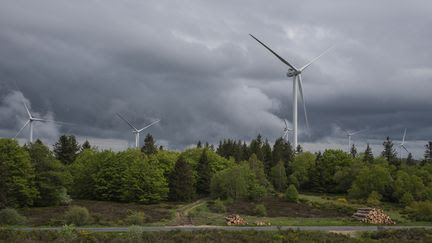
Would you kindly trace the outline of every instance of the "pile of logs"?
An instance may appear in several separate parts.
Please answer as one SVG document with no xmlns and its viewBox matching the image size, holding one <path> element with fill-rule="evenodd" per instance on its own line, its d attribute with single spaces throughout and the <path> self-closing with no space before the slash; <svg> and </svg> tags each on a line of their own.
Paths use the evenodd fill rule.
<svg viewBox="0 0 432 243">
<path fill-rule="evenodd" d="M 242 225 L 246 224 L 246 223 L 243 218 L 242 219 L 239 215 L 235 214 L 232 214 L 230 215 L 225 218 L 226 220 L 227 225 Z"/>
<path fill-rule="evenodd" d="M 375 208 L 360 208 L 353 214 L 353 218 L 354 218 L 363 222 L 373 224 L 395 224 L 395 222 L 391 220 L 391 218 L 383 212 L 383 210 Z"/>
<path fill-rule="evenodd" d="M 267 223 L 263 221 L 257 221 L 256 220 L 255 225 L 260 226 L 272 225 L 271 224 L 270 222 Z"/>
</svg>

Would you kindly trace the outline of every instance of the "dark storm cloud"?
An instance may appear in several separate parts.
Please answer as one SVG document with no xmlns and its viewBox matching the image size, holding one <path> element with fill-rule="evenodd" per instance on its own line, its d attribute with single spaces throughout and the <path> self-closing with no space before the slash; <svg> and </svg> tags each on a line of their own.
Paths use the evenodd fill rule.
<svg viewBox="0 0 432 243">
<path fill-rule="evenodd" d="M 427 1 L 402 2 L 386 1 L 272 1 L 271 5 L 256 1 L 99 1 L 93 0 L 61 1 L 55 0 L 31 1 L 0 1 L 0 62 L 1 126 L 2 136 L 13 136 L 25 118 L 22 107 L 13 103 L 16 82 L 36 113 L 53 115 L 55 119 L 72 122 L 76 126 L 56 128 L 64 132 L 72 132 L 81 137 L 91 137 L 101 141 L 119 142 L 111 139 L 130 139 L 127 126 L 114 115 L 119 111 L 140 127 L 160 117 L 163 122 L 150 130 L 161 142 L 174 148 L 182 148 L 200 139 L 214 143 L 225 137 L 248 140 L 260 133 L 273 140 L 280 135 L 283 117 L 291 118 L 291 81 L 285 78 L 286 67 L 248 36 L 251 31 L 296 66 L 301 66 L 330 46 L 336 43 L 336 48 L 313 65 L 304 74 L 304 91 L 311 123 L 309 135 L 302 133 L 300 139 L 312 149 L 328 143 L 343 143 L 343 135 L 338 125 L 353 130 L 369 128 L 369 133 L 362 135 L 362 141 L 374 141 L 378 144 L 387 135 L 398 138 L 404 128 L 408 128 L 410 140 L 417 144 L 416 154 L 420 157 L 421 143 L 432 136 L 431 94 L 432 86 L 431 43 L 432 5 Z M 15 112 L 23 116 L 7 119 Z M 299 123 L 304 124 L 301 113 Z"/>
</svg>

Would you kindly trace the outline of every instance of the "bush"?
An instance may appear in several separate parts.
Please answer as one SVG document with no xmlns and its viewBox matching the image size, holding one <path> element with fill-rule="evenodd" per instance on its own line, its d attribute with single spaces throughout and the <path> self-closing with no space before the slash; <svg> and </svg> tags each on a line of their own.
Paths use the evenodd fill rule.
<svg viewBox="0 0 432 243">
<path fill-rule="evenodd" d="M 18 213 L 15 209 L 11 208 L 6 208 L 1 210 L 0 211 L 0 225 L 18 225 L 23 224 L 27 221 L 26 217 L 23 216 Z"/>
<path fill-rule="evenodd" d="M 226 212 L 226 208 L 223 202 L 219 199 L 215 200 L 212 208 L 214 212 L 218 213 L 222 213 Z"/>
<path fill-rule="evenodd" d="M 403 205 L 408 206 L 414 201 L 414 199 L 411 193 L 409 192 L 405 192 L 400 200 Z"/>
<path fill-rule="evenodd" d="M 73 241 L 78 237 L 77 232 L 74 226 L 72 225 L 64 225 L 59 232 L 59 237 L 65 241 L 65 242 L 69 242 Z"/>
<path fill-rule="evenodd" d="M 255 210 L 255 214 L 256 216 L 260 216 L 262 217 L 267 215 L 266 207 L 262 204 L 258 204 L 258 206 L 257 204 L 255 208 L 254 212 Z"/>
<path fill-rule="evenodd" d="M 346 204 L 349 202 L 345 199 L 347 198 L 339 198 L 336 200 L 338 203 Z"/>
<path fill-rule="evenodd" d="M 285 194 L 285 199 L 290 202 L 296 202 L 297 204 L 299 197 L 298 192 L 296 188 L 292 183 L 288 188 Z"/>
<path fill-rule="evenodd" d="M 414 202 L 408 209 L 409 217 L 417 221 L 432 221 L 432 202 L 428 201 L 425 201 L 421 202 Z"/>
<path fill-rule="evenodd" d="M 382 197 L 378 192 L 374 191 L 372 191 L 369 195 L 367 199 L 367 204 L 374 206 L 376 206 L 380 204 L 380 201 Z"/>
<path fill-rule="evenodd" d="M 130 228 L 129 226 L 129 231 L 127 233 L 127 238 L 132 242 L 141 242 L 142 237 L 144 232 L 144 228 L 140 226 L 131 226 Z"/>
<path fill-rule="evenodd" d="M 73 224 L 77 226 L 81 226 L 86 224 L 89 223 L 90 219 L 90 215 L 87 209 L 88 208 L 77 206 L 71 206 L 65 214 L 65 219 L 68 224 Z"/>
<path fill-rule="evenodd" d="M 125 220 L 125 221 L 127 225 L 142 225 L 144 224 L 146 220 L 146 216 L 144 212 L 132 212 L 130 215 L 129 214 Z"/>
</svg>

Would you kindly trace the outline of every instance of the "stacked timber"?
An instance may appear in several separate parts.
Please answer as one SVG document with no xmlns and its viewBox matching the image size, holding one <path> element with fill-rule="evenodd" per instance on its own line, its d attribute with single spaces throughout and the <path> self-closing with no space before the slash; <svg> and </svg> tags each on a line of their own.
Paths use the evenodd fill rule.
<svg viewBox="0 0 432 243">
<path fill-rule="evenodd" d="M 383 210 L 375 208 L 360 208 L 353 214 L 353 218 L 354 218 L 363 222 L 373 224 L 395 224 L 395 222 L 391 220 L 391 218 L 383 212 Z"/>
<path fill-rule="evenodd" d="M 242 218 L 237 214 L 232 214 L 230 215 L 225 218 L 226 220 L 227 225 L 242 225 L 246 224 L 246 223 L 243 218 Z"/>
</svg>

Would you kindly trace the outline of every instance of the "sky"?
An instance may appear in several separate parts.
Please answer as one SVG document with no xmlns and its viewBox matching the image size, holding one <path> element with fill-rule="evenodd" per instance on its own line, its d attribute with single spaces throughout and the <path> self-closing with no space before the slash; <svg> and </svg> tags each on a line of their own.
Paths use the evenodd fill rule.
<svg viewBox="0 0 432 243">
<path fill-rule="evenodd" d="M 13 137 L 26 121 L 26 112 L 21 100 L 28 104 L 35 116 L 72 123 L 72 125 L 35 124 L 35 136 L 50 145 L 63 133 L 75 134 L 80 141 L 87 139 L 99 148 L 121 150 L 133 145 L 134 139 L 129 127 L 114 114 L 120 113 L 139 128 L 157 119 L 162 122 L 146 130 L 157 139 L 158 144 L 174 149 L 183 149 L 194 144 L 199 140 L 215 144 L 224 137 L 249 141 L 260 134 L 272 141 L 281 136 L 283 129 L 283 118 L 292 119 L 292 80 L 286 77 L 287 67 L 248 35 L 252 33 L 295 66 L 300 67 L 332 45 L 336 47 L 315 62 L 303 74 L 303 86 L 310 126 L 306 128 L 301 102 L 299 105 L 299 143 L 308 150 L 315 151 L 330 148 L 347 149 L 347 138 L 342 129 L 354 131 L 368 129 L 352 138 L 359 150 L 364 150 L 365 144 L 370 142 L 376 155 L 382 150 L 382 142 L 388 135 L 397 143 L 402 139 L 403 129 L 407 128 L 406 147 L 418 158 L 422 157 L 426 141 L 432 140 L 432 27 L 432 3 L 428 1 L 370 1 L 338 0 L 296 1 L 278 0 L 267 2 L 256 0 L 207 1 L 189 0 L 182 1 L 148 0 L 38 0 L 0 0 L 0 137 Z M 29 137 L 27 128 L 18 137 L 22 143 Z"/>
</svg>

